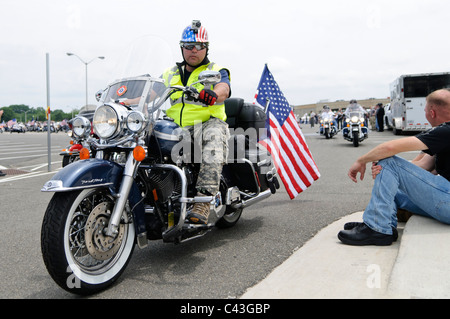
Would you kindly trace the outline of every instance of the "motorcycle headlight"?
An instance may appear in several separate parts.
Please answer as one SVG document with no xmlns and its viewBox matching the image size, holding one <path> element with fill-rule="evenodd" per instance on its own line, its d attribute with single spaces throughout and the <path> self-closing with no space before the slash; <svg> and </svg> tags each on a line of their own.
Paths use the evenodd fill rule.
<svg viewBox="0 0 450 319">
<path fill-rule="evenodd" d="M 73 135 L 79 138 L 87 137 L 90 135 L 91 131 L 91 125 L 90 121 L 86 118 L 82 116 L 78 116 L 73 120 L 72 121 L 72 129 Z"/>
<path fill-rule="evenodd" d="M 146 121 L 144 116 L 141 112 L 133 111 L 127 116 L 127 120 L 126 123 L 129 130 L 135 133 L 140 133 L 145 127 Z"/>
<path fill-rule="evenodd" d="M 119 121 L 118 116 L 115 110 L 111 106 L 107 105 L 104 105 L 96 109 L 93 119 L 93 124 L 95 133 L 102 139 L 106 139 L 111 137 L 118 131 L 119 125 Z"/>
<path fill-rule="evenodd" d="M 358 122 L 359 118 L 357 116 L 353 116 L 351 119 L 351 122 L 356 123 Z"/>
</svg>

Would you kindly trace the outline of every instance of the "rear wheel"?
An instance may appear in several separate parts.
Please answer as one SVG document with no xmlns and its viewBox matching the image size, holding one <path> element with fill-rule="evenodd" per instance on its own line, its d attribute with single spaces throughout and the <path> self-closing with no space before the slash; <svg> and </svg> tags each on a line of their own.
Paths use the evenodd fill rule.
<svg viewBox="0 0 450 319">
<path fill-rule="evenodd" d="M 228 205 L 224 205 L 225 207 L 225 212 L 223 216 L 218 220 L 217 221 L 215 225 L 219 228 L 228 228 L 232 227 L 237 223 L 241 216 L 243 211 L 243 208 L 232 208 L 232 207 Z M 222 199 L 225 199 L 228 188 L 227 184 L 223 175 L 220 184 L 220 190 Z"/>
<path fill-rule="evenodd" d="M 396 135 L 401 135 L 402 134 L 402 130 L 397 129 L 394 125 L 393 130 L 393 134 Z"/>
<path fill-rule="evenodd" d="M 243 208 L 234 209 L 228 206 L 227 205 L 226 211 L 222 218 L 217 221 L 216 226 L 219 228 L 228 228 L 232 227 L 237 223 L 241 216 L 243 211 Z"/>
<path fill-rule="evenodd" d="M 106 236 L 103 231 L 108 224 L 114 203 L 114 199 L 106 189 L 87 189 L 87 190 L 64 193 L 56 193 L 49 204 L 44 219 L 41 232 L 41 246 L 43 258 L 48 271 L 51 276 L 59 286 L 68 291 L 76 294 L 85 295 L 98 292 L 109 286 L 121 275 L 130 259 L 134 249 L 135 231 L 130 217 L 124 215 L 118 230 L 118 234 L 114 238 Z"/>
</svg>

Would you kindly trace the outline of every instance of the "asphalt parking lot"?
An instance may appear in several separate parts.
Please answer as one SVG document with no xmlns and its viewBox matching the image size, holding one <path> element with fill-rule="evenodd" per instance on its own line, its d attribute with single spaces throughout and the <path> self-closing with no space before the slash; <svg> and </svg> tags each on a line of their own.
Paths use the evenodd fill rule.
<svg viewBox="0 0 450 319">
<path fill-rule="evenodd" d="M 214 229 L 204 237 L 178 245 L 168 244 L 156 241 L 143 250 L 136 249 L 129 265 L 116 284 L 109 289 L 89 298 L 219 298 L 238 298 L 250 287 L 262 280 L 276 267 L 282 263 L 296 250 L 303 245 L 322 228 L 345 215 L 363 210 L 369 198 L 373 182 L 368 178 L 356 185 L 347 178 L 347 170 L 356 158 L 378 144 L 391 139 L 400 138 L 389 131 L 370 133 L 369 138 L 357 148 L 343 139 L 341 134 L 329 140 L 317 134 L 317 127 L 303 124 L 302 129 L 307 143 L 321 173 L 321 178 L 294 200 L 290 200 L 284 189 L 262 202 L 245 209 L 243 216 L 235 227 L 225 230 Z M 67 135 L 60 133 L 51 135 L 51 172 L 48 171 L 47 148 L 47 135 L 43 133 L 8 134 L 2 133 L 0 137 L 0 169 L 12 173 L 0 178 L 0 275 L 3 281 L 0 287 L 0 298 L 75 298 L 61 289 L 49 277 L 42 260 L 40 246 L 40 232 L 43 215 L 52 194 L 40 192 L 41 187 L 61 166 L 62 157 L 58 154 L 69 142 Z M 409 160 L 417 153 L 402 154 Z"/>
</svg>

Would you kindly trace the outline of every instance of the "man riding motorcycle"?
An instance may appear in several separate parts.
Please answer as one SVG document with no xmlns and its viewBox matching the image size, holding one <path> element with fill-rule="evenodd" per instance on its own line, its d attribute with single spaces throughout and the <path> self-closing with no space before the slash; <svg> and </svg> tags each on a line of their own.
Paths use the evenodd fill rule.
<svg viewBox="0 0 450 319">
<path fill-rule="evenodd" d="M 227 161 L 229 133 L 226 118 L 224 101 L 231 95 L 230 72 L 214 63 L 209 61 L 208 56 L 209 46 L 208 33 L 198 20 L 194 20 L 191 25 L 186 27 L 183 32 L 180 43 L 183 58 L 182 62 L 164 72 L 163 77 L 167 86 L 180 85 L 187 86 L 197 82 L 200 72 L 207 70 L 220 71 L 222 78 L 220 82 L 212 87 L 205 87 L 201 84 L 193 85 L 200 92 L 198 101 L 186 101 L 181 92 L 171 95 L 171 106 L 167 111 L 167 115 L 172 118 L 179 125 L 187 129 L 195 141 L 202 140 L 202 160 L 196 187 L 200 196 L 210 196 L 215 194 L 219 191 L 220 177 L 223 165 Z M 192 223 L 207 224 L 210 210 L 209 203 L 196 203 L 187 217 Z M 201 122 L 203 125 L 194 125 Z"/>
<path fill-rule="evenodd" d="M 322 120 L 326 118 L 332 120 L 332 122 L 334 126 L 334 128 L 337 128 L 337 123 L 335 115 L 331 110 L 329 106 L 324 104 L 322 112 L 320 116 L 321 120 Z M 320 129 L 320 134 L 323 134 L 323 127 L 321 124 Z"/>
<path fill-rule="evenodd" d="M 345 119 L 349 119 L 350 117 L 350 113 L 356 113 L 367 114 L 367 112 L 355 99 L 351 100 L 349 105 L 346 109 L 344 113 L 344 117 Z M 343 130 L 344 137 L 348 136 L 350 130 L 346 127 L 344 127 Z M 366 126 L 361 129 L 365 137 L 368 134 L 367 125 L 364 125 Z"/>
</svg>

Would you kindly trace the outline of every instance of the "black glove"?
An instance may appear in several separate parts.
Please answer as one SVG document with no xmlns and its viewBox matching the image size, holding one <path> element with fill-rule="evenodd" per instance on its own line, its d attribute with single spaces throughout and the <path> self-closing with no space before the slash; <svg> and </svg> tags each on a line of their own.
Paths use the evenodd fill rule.
<svg viewBox="0 0 450 319">
<path fill-rule="evenodd" d="M 199 93 L 199 97 L 198 100 L 206 105 L 211 106 L 209 105 L 214 105 L 216 101 L 218 96 L 217 95 L 215 92 L 209 89 L 204 89 Z"/>
</svg>

